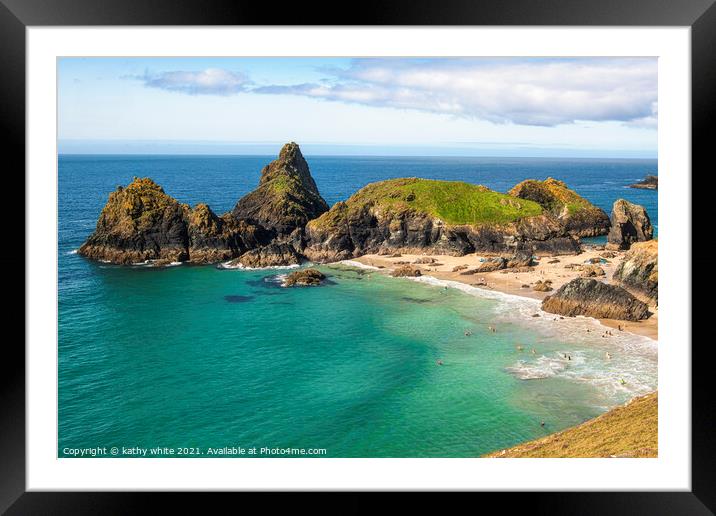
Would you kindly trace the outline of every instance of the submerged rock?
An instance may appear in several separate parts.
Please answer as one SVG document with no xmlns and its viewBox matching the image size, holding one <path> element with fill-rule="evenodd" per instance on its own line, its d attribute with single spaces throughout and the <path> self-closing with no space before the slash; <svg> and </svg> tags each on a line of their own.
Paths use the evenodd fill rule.
<svg viewBox="0 0 716 516">
<path fill-rule="evenodd" d="M 642 206 L 631 203 L 623 199 L 619 199 L 614 203 L 612 211 L 611 220 L 612 225 L 608 235 L 608 247 L 613 250 L 618 249 L 629 249 L 632 243 L 651 240 L 653 236 L 653 229 L 646 209 Z"/>
<path fill-rule="evenodd" d="M 612 279 L 616 283 L 621 285 L 630 290 L 633 290 L 657 302 L 658 302 L 658 243 L 655 239 L 647 242 L 641 242 L 633 244 L 617 267 Z"/>
<path fill-rule="evenodd" d="M 292 273 L 287 276 L 283 284 L 284 287 L 301 286 L 319 286 L 325 278 L 325 275 L 316 269 L 303 269 Z"/>
<path fill-rule="evenodd" d="M 566 316 L 575 316 L 579 315 L 593 317 L 636 321 L 650 317 L 647 304 L 639 300 L 622 287 L 606 284 L 593 279 L 581 278 L 576 278 L 561 287 L 553 294 L 545 298 L 542 303 L 542 310 Z"/>
<path fill-rule="evenodd" d="M 545 181 L 527 180 L 520 183 L 511 189 L 509 194 L 522 199 L 528 199 L 536 202 L 562 222 L 569 233 L 581 237 L 589 237 L 608 234 L 610 223 L 608 215 L 602 210 L 595 206 L 572 190 L 568 188 L 564 182 L 548 177 Z"/>
</svg>

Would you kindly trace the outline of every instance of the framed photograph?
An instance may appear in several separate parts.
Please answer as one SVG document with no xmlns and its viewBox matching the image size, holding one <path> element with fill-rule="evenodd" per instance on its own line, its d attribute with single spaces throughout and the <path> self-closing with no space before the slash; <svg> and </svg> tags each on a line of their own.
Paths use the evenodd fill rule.
<svg viewBox="0 0 716 516">
<path fill-rule="evenodd" d="M 4 122 L 18 188 L 25 190 L 25 306 L 7 309 L 8 324 L 24 316 L 25 347 L 13 340 L 5 378 L 2 506 L 9 513 L 124 513 L 148 501 L 136 491 L 530 491 L 536 499 L 558 498 L 565 513 L 712 514 L 714 448 L 709 437 L 713 413 L 703 351 L 692 345 L 691 170 L 704 153 L 711 120 L 716 9 L 707 1 L 671 7 L 645 0 L 613 8 L 582 2 L 366 6 L 348 26 L 292 8 L 168 2 L 151 5 L 1 0 Z"/>
</svg>

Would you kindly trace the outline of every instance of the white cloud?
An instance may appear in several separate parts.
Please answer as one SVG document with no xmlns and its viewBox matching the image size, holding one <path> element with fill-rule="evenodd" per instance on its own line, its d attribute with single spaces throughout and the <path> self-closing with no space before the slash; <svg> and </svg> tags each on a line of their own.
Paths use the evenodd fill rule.
<svg viewBox="0 0 716 516">
<path fill-rule="evenodd" d="M 452 115 L 456 117 L 526 125 L 552 126 L 580 121 L 616 121 L 641 127 L 655 127 L 657 108 L 657 62 L 654 58 L 500 59 L 356 59 L 349 68 L 325 70 L 333 79 L 320 84 L 308 83 L 285 86 L 272 85 L 252 89 L 255 93 L 297 95 L 320 99 L 373 106 L 415 110 Z"/>
<path fill-rule="evenodd" d="M 170 71 L 152 75 L 146 73 L 142 76 L 131 77 L 143 81 L 145 86 L 193 95 L 230 95 L 245 91 L 251 83 L 248 77 L 243 73 L 214 68 L 208 68 L 202 71 Z"/>
</svg>

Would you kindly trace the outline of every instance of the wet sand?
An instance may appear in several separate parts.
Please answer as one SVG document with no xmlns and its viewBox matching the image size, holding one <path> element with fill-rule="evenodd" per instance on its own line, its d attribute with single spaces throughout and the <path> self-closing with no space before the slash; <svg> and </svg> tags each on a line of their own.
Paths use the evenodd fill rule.
<svg viewBox="0 0 716 516">
<path fill-rule="evenodd" d="M 422 274 L 445 280 L 454 281 L 477 287 L 540 300 L 552 292 L 533 291 L 533 285 L 538 281 L 552 280 L 553 292 L 566 283 L 583 274 L 576 268 L 569 268 L 570 265 L 584 265 L 587 260 L 598 257 L 605 251 L 587 247 L 584 252 L 578 255 L 547 256 L 539 257 L 538 264 L 532 270 L 520 272 L 511 269 L 468 275 L 463 275 L 453 269 L 463 266 L 469 269 L 481 266 L 481 259 L 485 259 L 489 256 L 473 254 L 458 257 L 434 254 L 417 255 L 413 254 L 402 254 L 398 256 L 388 256 L 372 254 L 353 259 L 357 262 L 389 271 L 407 262 L 421 269 Z M 617 331 L 620 325 L 622 330 L 658 340 L 658 308 L 650 304 L 651 315 L 648 319 L 636 322 L 607 319 L 600 319 L 601 323 Z M 617 252 L 615 257 L 607 259 L 608 263 L 599 263 L 606 275 L 595 279 L 609 282 L 623 256 L 624 252 Z M 415 260 L 433 258 L 437 262 L 430 264 L 414 264 Z"/>
</svg>

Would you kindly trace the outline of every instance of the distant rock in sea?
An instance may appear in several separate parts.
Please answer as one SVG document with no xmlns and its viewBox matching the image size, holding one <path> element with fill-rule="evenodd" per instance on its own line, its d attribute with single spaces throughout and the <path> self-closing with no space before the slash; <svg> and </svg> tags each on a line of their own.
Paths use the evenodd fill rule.
<svg viewBox="0 0 716 516">
<path fill-rule="evenodd" d="M 629 185 L 631 188 L 657 190 L 658 188 L 658 176 L 652 175 L 647 175 L 642 181 Z"/>
<path fill-rule="evenodd" d="M 608 235 L 608 243 L 607 248 L 612 250 L 619 249 L 629 249 L 632 243 L 651 240 L 653 236 L 653 229 L 646 209 L 642 206 L 631 203 L 623 199 L 618 199 L 613 205 L 611 217 L 611 228 Z"/>
<path fill-rule="evenodd" d="M 518 184 L 508 192 L 512 196 L 536 202 L 563 223 L 570 234 L 580 237 L 590 237 L 608 234 L 610 225 L 609 216 L 601 209 L 595 206 L 572 190 L 562 181 L 550 178 L 543 181 L 527 180 Z"/>
<path fill-rule="evenodd" d="M 620 263 L 614 273 L 612 280 L 628 289 L 643 295 L 651 299 L 658 303 L 658 243 L 655 239 L 647 242 L 641 242 L 633 244 Z"/>
<path fill-rule="evenodd" d="M 561 287 L 553 294 L 545 298 L 542 303 L 542 309 L 547 312 L 568 316 L 576 316 L 580 315 L 597 318 L 604 318 L 636 321 L 647 318 L 650 314 L 647 304 L 638 299 L 622 287 L 603 283 L 594 279 L 584 278 L 576 278 Z"/>
</svg>

